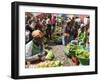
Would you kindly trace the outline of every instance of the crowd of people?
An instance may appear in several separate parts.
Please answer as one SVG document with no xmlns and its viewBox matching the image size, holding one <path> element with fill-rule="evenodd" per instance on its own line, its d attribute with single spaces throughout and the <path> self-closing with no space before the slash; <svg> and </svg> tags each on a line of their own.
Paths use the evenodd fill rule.
<svg viewBox="0 0 100 81">
<path fill-rule="evenodd" d="M 77 40 L 85 44 L 87 42 L 89 42 L 89 16 L 85 16 L 83 21 L 79 18 L 81 17 L 72 17 L 71 19 L 67 20 L 67 21 L 64 27 L 64 44 L 66 45 L 73 40 Z"/>
<path fill-rule="evenodd" d="M 32 37 L 31 33 L 36 30 L 41 30 L 39 31 L 43 32 L 44 36 L 48 38 L 49 39 L 51 39 L 51 36 L 54 31 L 55 31 L 56 23 L 56 16 L 52 16 L 51 14 L 47 14 L 46 16 L 40 18 L 40 17 L 32 15 L 33 14 L 27 13 L 26 16 L 26 23 L 25 24 L 26 28 L 25 26 L 26 32 L 26 36 L 27 34 L 26 38 L 26 42 L 27 42 L 32 39 Z M 30 34 L 29 36 L 27 35 Z"/>
<path fill-rule="evenodd" d="M 34 15 L 34 12 L 33 14 L 28 12 L 26 13 L 25 14 L 25 34 L 26 32 L 25 36 L 26 34 L 25 39 L 26 37 L 25 42 L 27 43 L 31 40 L 33 39 L 34 41 L 34 39 L 38 40 L 38 44 L 41 45 L 40 47 L 42 50 L 42 46 L 43 46 L 40 41 L 43 37 L 47 38 L 48 40 L 52 40 L 52 36 L 54 32 L 55 33 L 56 28 L 59 27 L 62 29 L 61 35 L 62 39 L 62 43 L 63 45 L 67 45 L 70 42 L 74 40 L 78 40 L 78 41 L 82 43 L 80 44 L 84 44 L 88 43 L 89 45 L 89 22 L 90 24 L 89 20 L 89 16 L 83 15 L 85 16 L 81 15 L 61 15 L 46 13 L 38 13 L 40 14 L 36 13 L 37 14 L 39 15 Z M 35 33 L 33 32 L 37 31 L 38 32 L 37 37 L 35 34 L 37 33 L 33 34 L 31 33 Z"/>
</svg>

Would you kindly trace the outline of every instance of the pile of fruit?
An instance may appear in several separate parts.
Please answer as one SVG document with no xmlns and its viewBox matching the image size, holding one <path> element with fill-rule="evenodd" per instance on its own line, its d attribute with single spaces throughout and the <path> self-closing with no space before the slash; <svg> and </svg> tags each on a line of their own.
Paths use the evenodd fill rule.
<svg viewBox="0 0 100 81">
<path fill-rule="evenodd" d="M 41 68 L 52 67 L 58 67 L 63 66 L 63 63 L 60 61 L 56 59 L 55 58 L 55 57 L 52 50 L 44 50 L 46 51 L 46 55 L 45 56 L 44 61 L 42 61 L 38 63 L 33 65 L 33 67 L 37 68 Z"/>
<path fill-rule="evenodd" d="M 36 67 L 40 68 L 51 67 L 58 67 L 63 66 L 63 62 L 62 64 L 61 61 L 57 60 L 53 61 L 45 60 L 47 61 L 41 62 L 39 63 L 34 66 L 34 67 L 38 68 Z"/>
</svg>

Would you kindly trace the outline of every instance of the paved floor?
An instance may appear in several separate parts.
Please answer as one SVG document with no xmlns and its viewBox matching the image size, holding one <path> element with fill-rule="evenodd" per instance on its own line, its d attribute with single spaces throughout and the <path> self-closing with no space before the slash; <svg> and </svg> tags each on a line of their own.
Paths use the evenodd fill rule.
<svg viewBox="0 0 100 81">
<path fill-rule="evenodd" d="M 54 53 L 56 59 L 63 62 L 65 66 L 71 66 L 72 65 L 69 58 L 65 55 L 63 49 L 64 51 L 64 46 L 62 45 L 54 45 L 56 46 L 51 46 L 53 50 L 53 54 Z"/>
</svg>

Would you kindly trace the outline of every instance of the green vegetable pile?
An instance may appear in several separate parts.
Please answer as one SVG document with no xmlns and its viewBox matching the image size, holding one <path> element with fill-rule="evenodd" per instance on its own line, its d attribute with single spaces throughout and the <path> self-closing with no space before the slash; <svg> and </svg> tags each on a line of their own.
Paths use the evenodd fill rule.
<svg viewBox="0 0 100 81">
<path fill-rule="evenodd" d="M 75 56 L 77 48 L 77 45 L 75 45 L 71 43 L 66 46 L 66 51 L 67 53 L 66 54 L 70 55 L 73 56 L 71 55 Z"/>
<path fill-rule="evenodd" d="M 54 59 L 54 55 L 52 51 L 53 50 L 49 50 L 49 52 L 47 49 L 47 54 L 45 58 L 48 60 L 53 60 Z"/>
<path fill-rule="evenodd" d="M 78 49 L 77 47 L 76 54 L 76 55 L 78 58 L 89 59 L 89 52 L 86 50 L 80 47 Z"/>
<path fill-rule="evenodd" d="M 81 60 L 85 59 L 84 60 L 83 62 L 87 60 L 89 63 L 89 51 L 88 51 L 80 45 L 76 44 L 69 43 L 65 48 L 64 53 L 65 51 L 65 55 L 70 56 L 70 57 L 73 56 L 77 57 L 81 63 Z M 87 64 L 88 64 L 88 63 L 87 62 Z"/>
<path fill-rule="evenodd" d="M 66 46 L 65 50 L 66 54 L 65 52 L 66 55 L 71 55 L 72 57 L 72 55 L 77 57 L 84 58 L 89 58 L 89 53 L 86 49 L 79 45 L 75 45 L 75 44 L 70 43 Z"/>
</svg>

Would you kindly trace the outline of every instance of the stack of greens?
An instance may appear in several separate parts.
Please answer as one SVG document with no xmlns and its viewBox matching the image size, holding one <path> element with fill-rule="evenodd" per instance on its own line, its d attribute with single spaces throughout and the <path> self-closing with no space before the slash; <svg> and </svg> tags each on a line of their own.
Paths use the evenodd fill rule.
<svg viewBox="0 0 100 81">
<path fill-rule="evenodd" d="M 82 65 L 88 65 L 89 63 L 89 53 L 86 49 L 81 46 L 77 44 L 77 45 L 70 43 L 65 47 L 64 53 L 65 51 L 65 55 L 70 56 L 70 57 L 73 56 L 77 57 Z"/>
<path fill-rule="evenodd" d="M 45 60 L 53 60 L 54 59 L 54 55 L 52 51 L 53 50 L 49 50 L 49 52 L 47 49 L 47 54 L 45 58 L 47 59 Z"/>
</svg>

